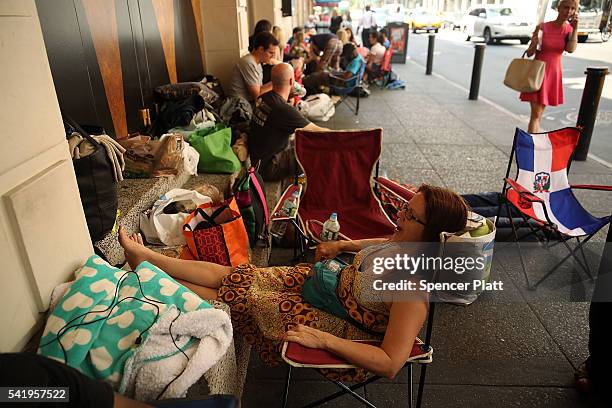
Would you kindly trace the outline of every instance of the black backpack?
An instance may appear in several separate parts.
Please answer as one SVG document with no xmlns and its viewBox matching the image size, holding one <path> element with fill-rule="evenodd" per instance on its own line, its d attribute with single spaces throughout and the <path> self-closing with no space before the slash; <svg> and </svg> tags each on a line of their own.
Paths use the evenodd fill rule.
<svg viewBox="0 0 612 408">
<path fill-rule="evenodd" d="M 263 180 L 258 172 L 252 166 L 244 176 L 236 181 L 232 189 L 244 223 L 248 235 L 251 248 L 260 247 L 267 247 L 269 244 L 268 234 L 269 216 Z"/>
</svg>

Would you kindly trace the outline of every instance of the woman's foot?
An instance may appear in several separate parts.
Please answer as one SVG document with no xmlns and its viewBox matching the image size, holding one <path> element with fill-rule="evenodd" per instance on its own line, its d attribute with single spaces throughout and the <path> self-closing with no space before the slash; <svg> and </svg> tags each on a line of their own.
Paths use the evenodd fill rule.
<svg viewBox="0 0 612 408">
<path fill-rule="evenodd" d="M 150 255 L 155 253 L 153 251 L 145 247 L 140 233 L 135 233 L 130 236 L 129 237 L 123 226 L 120 226 L 118 236 L 119 243 L 123 247 L 126 260 L 132 269 L 134 269 L 141 263 L 150 259 Z"/>
</svg>

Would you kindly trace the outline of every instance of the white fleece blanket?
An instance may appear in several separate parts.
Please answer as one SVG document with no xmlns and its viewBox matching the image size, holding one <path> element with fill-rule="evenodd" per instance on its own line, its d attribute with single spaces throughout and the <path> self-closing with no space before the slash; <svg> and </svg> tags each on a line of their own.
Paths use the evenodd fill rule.
<svg viewBox="0 0 612 408">
<path fill-rule="evenodd" d="M 179 314 L 177 308 L 172 305 L 149 331 L 149 336 L 126 363 L 119 392 L 141 401 L 150 401 L 159 398 L 178 398 L 185 397 L 188 389 L 225 354 L 232 340 L 232 329 L 230 317 L 222 310 L 212 308 Z M 171 331 L 176 343 L 189 357 L 189 361 L 175 346 L 169 334 L 172 323 Z M 167 387 L 162 395 L 159 394 Z"/>
<path fill-rule="evenodd" d="M 222 310 L 211 308 L 194 310 L 180 313 L 174 304 L 160 305 L 160 314 L 158 320 L 149 330 L 142 344 L 137 345 L 134 336 L 129 347 L 134 351 L 125 362 L 122 378 L 116 382 L 108 380 L 120 393 L 142 401 L 154 401 L 166 386 L 170 384 L 160 398 L 179 398 L 185 396 L 189 388 L 203 376 L 205 372 L 218 362 L 224 356 L 232 341 L 232 327 L 229 315 Z M 50 309 L 53 311 L 75 282 L 60 284 L 52 292 Z M 189 361 L 177 348 L 178 345 L 189 357 Z M 170 330 L 175 339 L 176 347 L 170 336 Z M 143 308 L 153 308 L 144 303 Z M 91 356 L 85 361 L 93 361 Z"/>
</svg>

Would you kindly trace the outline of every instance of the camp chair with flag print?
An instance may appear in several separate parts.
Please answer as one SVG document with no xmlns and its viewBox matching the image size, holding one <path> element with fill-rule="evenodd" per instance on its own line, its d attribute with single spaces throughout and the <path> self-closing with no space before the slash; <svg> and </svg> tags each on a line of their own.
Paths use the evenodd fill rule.
<svg viewBox="0 0 612 408">
<path fill-rule="evenodd" d="M 599 218 L 595 217 L 585 210 L 575 197 L 573 189 L 582 189 L 612 191 L 612 186 L 584 185 L 569 185 L 568 173 L 573 153 L 580 136 L 580 129 L 570 127 L 550 132 L 530 134 L 517 127 L 502 192 L 503 203 L 510 214 L 510 205 L 519 211 L 523 221 L 518 225 L 511 219 L 513 235 L 516 242 L 522 267 L 528 287 L 535 288 L 558 269 L 568 258 L 573 257 L 577 264 L 592 278 L 584 252 L 583 247 L 598 231 L 610 222 L 611 216 Z M 532 286 L 527 275 L 525 264 L 519 241 L 531 235 L 536 236 L 540 242 L 548 244 L 550 237 L 558 239 L 570 252 Z M 516 158 L 517 172 L 515 179 L 509 178 L 512 162 Z M 519 237 L 518 229 L 526 225 L 530 230 Z M 577 240 L 574 249 L 569 244 L 572 239 Z M 576 253 L 580 252 L 582 259 Z"/>
<path fill-rule="evenodd" d="M 362 61 L 357 74 L 347 78 L 331 74 L 329 76 L 329 86 L 331 94 L 339 96 L 341 98 L 334 104 L 337 108 L 342 102 L 356 115 L 358 115 L 360 104 L 361 93 L 363 92 L 363 78 L 365 73 L 366 65 L 364 61 Z M 354 102 L 348 97 L 354 94 L 356 99 Z"/>
</svg>

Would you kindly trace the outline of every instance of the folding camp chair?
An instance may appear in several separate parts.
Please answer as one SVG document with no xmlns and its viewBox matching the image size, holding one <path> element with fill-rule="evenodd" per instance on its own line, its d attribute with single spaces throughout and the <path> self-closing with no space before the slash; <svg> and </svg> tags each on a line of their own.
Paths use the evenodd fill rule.
<svg viewBox="0 0 612 408">
<path fill-rule="evenodd" d="M 308 348 L 295 343 L 285 342 L 282 348 L 282 358 L 288 365 L 282 407 L 286 408 L 289 395 L 292 372 L 294 368 L 331 369 L 358 368 L 329 351 Z M 408 407 L 412 408 L 414 399 L 412 379 L 413 371 L 413 365 L 417 364 L 421 366 L 419 382 L 416 399 L 416 407 L 420 408 L 423 400 L 424 388 L 428 364 L 433 361 L 433 349 L 431 343 L 436 302 L 430 302 L 429 307 L 424 342 L 417 337 L 414 341 L 410 355 L 404 366 L 408 371 Z M 327 379 L 337 385 L 341 390 L 304 406 L 313 407 L 318 406 L 342 396 L 348 394 L 368 407 L 376 407 L 373 403 L 355 392 L 357 390 L 381 379 L 379 375 L 374 375 L 361 382 L 350 386 L 341 381 Z M 409 201 L 416 192 L 386 178 L 377 176 L 374 180 L 377 186 L 377 190 L 393 197 L 394 203 L 400 204 Z M 446 252 L 444 242 L 453 234 L 441 234 L 441 249 L 440 256 L 444 257 Z M 379 345 L 380 341 L 364 341 L 373 345 Z M 437 293 L 432 293 L 430 299 L 439 298 Z M 439 278 L 437 273 L 434 282 Z M 317 371 L 322 375 L 322 371 Z M 354 340 L 363 342 L 363 340 Z"/>
<path fill-rule="evenodd" d="M 358 115 L 360 104 L 360 96 L 362 91 L 363 81 L 366 65 L 362 60 L 358 73 L 349 78 L 345 78 L 331 74 L 329 75 L 330 79 L 329 86 L 331 93 L 335 95 L 340 96 L 340 100 L 336 104 L 337 107 L 344 102 L 355 115 Z M 355 92 L 356 94 L 356 101 L 353 103 L 348 97 Z"/>
<path fill-rule="evenodd" d="M 302 237 L 315 242 L 320 242 L 319 238 L 323 224 L 334 211 L 341 226 L 340 234 L 343 239 L 361 239 L 392 236 L 396 226 L 386 214 L 374 192 L 372 185 L 372 172 L 378 173 L 378 162 L 382 147 L 382 129 L 335 131 L 296 131 L 295 151 L 297 159 L 306 176 L 306 186 L 300 198 L 297 217 Z M 283 195 L 288 195 L 288 190 Z"/>
<path fill-rule="evenodd" d="M 282 357 L 288 364 L 288 368 L 283 396 L 282 408 L 286 408 L 290 389 L 291 376 L 293 368 L 331 369 L 338 368 L 355 368 L 357 367 L 328 351 L 308 348 L 295 343 L 284 342 L 282 350 Z M 421 365 L 421 369 L 416 403 L 416 407 L 420 408 L 423 396 L 427 365 L 433 361 L 433 347 L 430 346 L 435 308 L 435 303 L 431 302 L 429 307 L 425 341 L 421 341 L 419 338 L 415 339 L 410 356 L 404 365 L 408 370 L 408 407 L 412 407 L 413 399 L 413 389 L 412 380 L 414 363 Z M 381 379 L 379 375 L 374 375 L 361 382 L 350 386 L 339 380 L 331 381 L 342 390 L 303 406 L 307 407 L 316 407 L 346 394 L 350 395 L 368 407 L 375 408 L 374 404 L 354 391 L 357 390 Z M 380 345 L 379 341 L 364 341 L 373 345 Z"/>
<path fill-rule="evenodd" d="M 582 185 L 569 185 L 568 174 L 573 152 L 580 138 L 580 130 L 576 128 L 566 128 L 546 133 L 530 134 L 517 128 L 515 132 L 514 140 L 502 192 L 503 201 L 509 214 L 511 204 L 520 214 L 523 220 L 518 226 L 511 217 L 513 235 L 516 242 L 522 267 L 528 287 L 535 288 L 561 266 L 571 256 L 584 269 L 588 276 L 592 279 L 583 249 L 584 244 L 590 240 L 598 231 L 610 222 L 611 216 L 599 218 L 593 216 L 584 209 L 573 194 L 573 189 L 585 189 L 605 191 L 612 191 L 612 186 Z M 530 235 L 536 236 L 540 242 L 548 244 L 549 237 L 556 237 L 570 252 L 531 287 L 519 241 Z M 516 158 L 517 172 L 515 179 L 509 178 L 513 158 Z M 518 228 L 526 225 L 530 230 L 519 237 Z M 577 245 L 572 249 L 568 243 L 574 237 Z M 582 256 L 582 260 L 576 255 L 579 250 Z"/>
<path fill-rule="evenodd" d="M 388 48 L 384 53 L 380 68 L 378 74 L 374 80 L 381 80 L 381 89 L 384 89 L 389 82 L 391 75 L 391 63 L 393 52 L 392 48 Z"/>
</svg>

